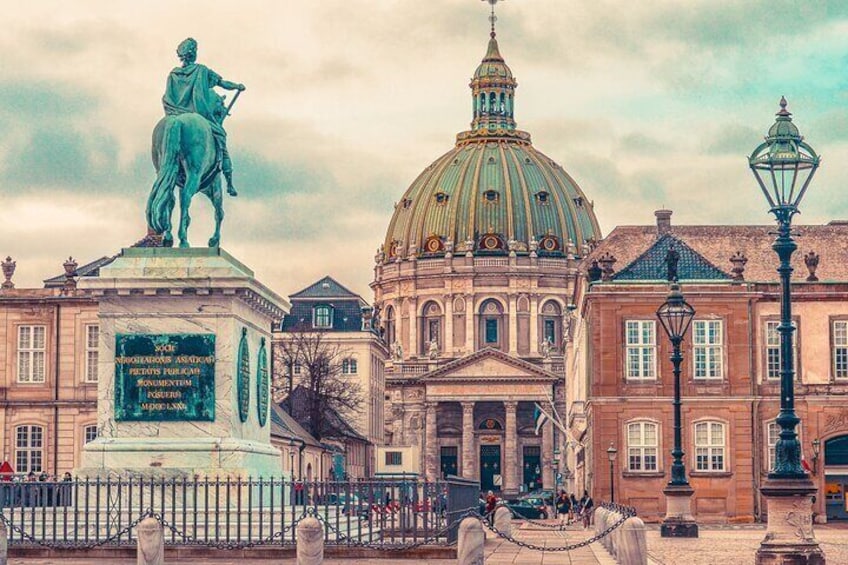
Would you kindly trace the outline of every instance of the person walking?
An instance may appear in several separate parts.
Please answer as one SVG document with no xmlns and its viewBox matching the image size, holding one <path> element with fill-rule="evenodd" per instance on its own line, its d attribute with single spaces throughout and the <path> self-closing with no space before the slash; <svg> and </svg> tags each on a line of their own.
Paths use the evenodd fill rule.
<svg viewBox="0 0 848 565">
<path fill-rule="evenodd" d="M 583 528 L 586 529 L 591 525 L 593 508 L 594 504 L 593 500 L 589 494 L 585 489 L 583 495 L 581 499 L 581 510 L 582 516 Z"/>
<path fill-rule="evenodd" d="M 563 489 L 559 494 L 556 501 L 556 508 L 559 515 L 561 523 L 568 526 L 571 522 L 571 514 L 572 510 L 571 505 L 571 500 L 568 494 Z"/>
<path fill-rule="evenodd" d="M 494 494 L 492 490 L 489 490 L 486 497 L 486 502 L 485 511 L 490 523 L 493 524 L 494 522 L 494 512 L 497 505 L 498 499 Z"/>
</svg>

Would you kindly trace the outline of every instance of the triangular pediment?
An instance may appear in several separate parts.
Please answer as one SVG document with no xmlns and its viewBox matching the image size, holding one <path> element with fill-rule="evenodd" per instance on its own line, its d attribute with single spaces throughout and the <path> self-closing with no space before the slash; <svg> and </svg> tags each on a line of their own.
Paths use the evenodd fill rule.
<svg viewBox="0 0 848 565">
<path fill-rule="evenodd" d="M 682 240 L 670 234 L 665 234 L 657 240 L 637 258 L 613 276 L 613 281 L 621 281 L 638 280 L 649 281 L 668 280 L 668 269 L 666 258 L 670 248 L 674 248 L 678 254 L 677 277 L 678 281 L 689 280 L 732 280 L 731 276 L 716 266 Z"/>
<path fill-rule="evenodd" d="M 422 376 L 421 379 L 427 381 L 511 380 L 529 381 L 554 381 L 558 379 L 557 375 L 539 366 L 494 349 L 484 349 L 449 363 Z"/>
</svg>

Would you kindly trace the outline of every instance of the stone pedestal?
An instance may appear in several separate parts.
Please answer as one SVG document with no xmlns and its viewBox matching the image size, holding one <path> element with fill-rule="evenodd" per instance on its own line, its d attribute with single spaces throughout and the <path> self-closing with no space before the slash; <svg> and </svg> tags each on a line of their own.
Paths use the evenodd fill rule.
<svg viewBox="0 0 848 565">
<path fill-rule="evenodd" d="M 661 526 L 661 537 L 676 537 L 697 538 L 699 533 L 698 526 L 691 512 L 691 497 L 694 491 L 690 485 L 667 485 L 663 491 L 666 497 L 666 516 Z"/>
<path fill-rule="evenodd" d="M 761 487 L 761 492 L 767 501 L 768 515 L 767 533 L 756 554 L 756 565 L 823 565 L 826 561 L 814 535 L 812 520 L 812 497 L 816 492 L 816 488 L 809 479 L 795 480 L 782 480 L 768 479 Z"/>
<path fill-rule="evenodd" d="M 98 438 L 85 446 L 78 476 L 235 477 L 282 477 L 281 453 L 270 444 L 270 386 L 271 328 L 289 308 L 287 302 L 255 279 L 252 271 L 219 248 L 127 248 L 96 277 L 79 283 L 98 299 L 100 327 L 98 382 Z"/>
</svg>

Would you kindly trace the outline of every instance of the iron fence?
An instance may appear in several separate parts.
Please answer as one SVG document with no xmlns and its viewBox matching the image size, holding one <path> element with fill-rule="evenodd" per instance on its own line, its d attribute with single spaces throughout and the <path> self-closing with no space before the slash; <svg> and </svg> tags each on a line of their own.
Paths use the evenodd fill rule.
<svg viewBox="0 0 848 565">
<path fill-rule="evenodd" d="M 165 525 L 166 543 L 172 545 L 199 545 L 226 548 L 295 544 L 297 523 L 307 515 L 319 518 L 325 526 L 325 543 L 329 545 L 392 547 L 423 543 L 448 544 L 449 497 L 472 488 L 466 485 L 450 487 L 449 482 L 430 482 L 413 479 L 308 482 L 276 479 L 202 478 L 83 478 L 59 482 L 0 482 L 0 519 L 7 525 L 10 544 L 73 548 L 136 544 L 135 527 L 146 516 L 155 516 Z M 456 499 L 451 507 L 459 507 Z"/>
</svg>

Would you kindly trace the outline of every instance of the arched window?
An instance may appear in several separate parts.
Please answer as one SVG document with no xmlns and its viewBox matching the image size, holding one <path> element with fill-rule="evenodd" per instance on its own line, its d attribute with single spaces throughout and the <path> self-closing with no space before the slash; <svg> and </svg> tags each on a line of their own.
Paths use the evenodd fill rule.
<svg viewBox="0 0 848 565">
<path fill-rule="evenodd" d="M 722 472 L 726 470 L 726 425 L 721 422 L 713 421 L 697 422 L 694 427 L 695 439 L 695 463 L 694 467 L 695 471 L 712 472 Z"/>
<path fill-rule="evenodd" d="M 421 337 L 422 341 L 421 346 L 421 354 L 427 354 L 430 350 L 430 343 L 435 342 L 440 352 L 443 348 L 442 327 L 442 310 L 438 303 L 430 301 L 423 306 L 422 313 Z"/>
<path fill-rule="evenodd" d="M 332 308 L 327 305 L 316 305 L 313 310 L 313 328 L 332 328 Z"/>
<path fill-rule="evenodd" d="M 488 108 L 487 99 L 485 93 L 481 92 L 479 96 L 480 96 L 480 103 L 481 113 L 483 114 L 487 114 L 488 112 Z"/>
<path fill-rule="evenodd" d="M 658 424 L 648 421 L 638 421 L 627 424 L 628 470 L 635 472 L 652 472 L 658 470 L 658 452 L 659 448 L 658 439 Z"/>
<path fill-rule="evenodd" d="M 506 111 L 505 94 L 501 92 L 500 97 L 499 108 L 499 112 L 501 115 L 505 115 Z"/>
<path fill-rule="evenodd" d="M 486 347 L 503 348 L 505 343 L 504 337 L 503 308 L 501 304 L 496 300 L 492 299 L 488 299 L 481 304 L 479 312 L 480 322 L 480 343 L 481 347 Z"/>
<path fill-rule="evenodd" d="M 480 430 L 502 430 L 503 428 L 502 424 L 496 419 L 492 418 L 486 418 L 480 422 L 479 427 Z"/>
<path fill-rule="evenodd" d="M 490 92 L 489 95 L 489 110 L 491 114 L 496 114 L 497 112 L 497 100 L 496 96 L 497 96 L 494 92 Z"/>
<path fill-rule="evenodd" d="M 552 300 L 543 303 L 540 316 L 540 320 L 542 341 L 547 341 L 552 351 L 559 351 L 562 338 L 562 318 L 561 309 L 558 303 Z"/>
<path fill-rule="evenodd" d="M 37 425 L 22 425 L 15 428 L 16 443 L 15 444 L 15 467 L 18 473 L 41 472 L 43 468 L 44 428 Z"/>
<path fill-rule="evenodd" d="M 390 345 L 396 341 L 395 332 L 395 312 L 393 306 L 387 306 L 385 313 L 385 341 Z"/>
</svg>

